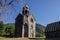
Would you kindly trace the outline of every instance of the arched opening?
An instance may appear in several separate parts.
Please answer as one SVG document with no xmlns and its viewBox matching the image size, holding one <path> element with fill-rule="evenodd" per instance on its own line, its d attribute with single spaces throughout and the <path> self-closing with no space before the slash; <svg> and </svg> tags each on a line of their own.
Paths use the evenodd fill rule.
<svg viewBox="0 0 60 40">
<path fill-rule="evenodd" d="M 24 37 L 28 37 L 28 26 L 26 22 L 24 25 Z"/>
</svg>

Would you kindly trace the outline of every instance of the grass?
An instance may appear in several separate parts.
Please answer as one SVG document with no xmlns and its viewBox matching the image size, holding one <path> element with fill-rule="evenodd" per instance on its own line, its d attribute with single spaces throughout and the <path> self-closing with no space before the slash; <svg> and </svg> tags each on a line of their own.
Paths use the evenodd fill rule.
<svg viewBox="0 0 60 40">
<path fill-rule="evenodd" d="M 60 38 L 42 38 L 42 37 L 34 39 L 22 38 L 10 38 L 0 37 L 0 40 L 60 40 Z"/>
</svg>

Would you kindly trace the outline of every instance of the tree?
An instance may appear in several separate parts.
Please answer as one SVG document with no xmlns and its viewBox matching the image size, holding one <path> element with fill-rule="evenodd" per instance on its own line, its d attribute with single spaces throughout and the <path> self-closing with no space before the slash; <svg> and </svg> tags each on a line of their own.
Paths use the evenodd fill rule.
<svg viewBox="0 0 60 40">
<path fill-rule="evenodd" d="M 10 14 L 17 13 L 17 8 L 21 8 L 19 6 L 22 3 L 22 0 L 0 0 L 0 20 L 4 20 L 5 22 L 8 22 L 5 16 L 3 16 L 3 14 L 7 14 L 7 17 L 10 12 Z M 16 4 L 20 4 L 18 6 Z M 9 19 L 11 18 L 11 15 Z M 17 3 L 15 4 L 15 3 Z M 12 11 L 11 11 L 12 10 Z M 3 18 L 2 18 L 3 17 Z"/>
<path fill-rule="evenodd" d="M 14 26 L 10 25 L 11 26 L 7 26 L 5 29 L 6 35 L 8 37 L 13 37 L 14 35 L 14 28 L 15 30 Z"/>
<path fill-rule="evenodd" d="M 3 22 L 1 20 L 0 25 L 0 29 L 4 28 L 3 27 Z"/>
<path fill-rule="evenodd" d="M 10 5 L 10 8 L 11 6 L 13 10 L 11 11 L 14 11 L 14 9 L 16 13 L 15 5 L 16 6 L 14 2 L 18 2 L 16 3 L 18 4 L 22 3 L 22 0 L 0 0 L 0 14 L 1 16 L 2 12 L 5 12 L 3 11 L 8 12 L 10 10 L 5 8 Z"/>
<path fill-rule="evenodd" d="M 0 25 L 0 35 L 3 35 L 4 27 L 3 26 L 3 22 L 1 20 Z"/>
</svg>

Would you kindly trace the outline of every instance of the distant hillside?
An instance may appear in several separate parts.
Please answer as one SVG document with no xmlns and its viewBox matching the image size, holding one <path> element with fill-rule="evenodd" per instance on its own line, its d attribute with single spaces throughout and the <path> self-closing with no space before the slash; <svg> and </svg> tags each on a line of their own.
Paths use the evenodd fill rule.
<svg viewBox="0 0 60 40">
<path fill-rule="evenodd" d="M 40 24 L 36 24 L 36 37 L 39 37 L 44 35 L 45 26 L 44 26 Z"/>
<path fill-rule="evenodd" d="M 11 25 L 15 26 L 15 24 L 13 23 L 7 23 L 9 24 L 4 24 L 4 26 L 8 26 Z"/>
</svg>

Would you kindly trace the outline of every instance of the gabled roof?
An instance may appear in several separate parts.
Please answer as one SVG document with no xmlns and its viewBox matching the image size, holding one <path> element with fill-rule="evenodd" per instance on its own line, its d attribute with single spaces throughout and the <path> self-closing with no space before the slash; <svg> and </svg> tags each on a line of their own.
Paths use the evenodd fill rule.
<svg viewBox="0 0 60 40">
<path fill-rule="evenodd" d="M 34 18 L 35 22 L 36 21 L 35 17 L 31 14 L 28 15 L 31 16 Z"/>
<path fill-rule="evenodd" d="M 55 21 L 57 22 L 53 22 L 46 25 L 56 24 L 54 23 L 60 23 L 60 21 Z"/>
<path fill-rule="evenodd" d="M 16 20 L 20 17 L 22 17 L 22 14 L 19 13 L 17 17 L 14 19 Z"/>
</svg>

